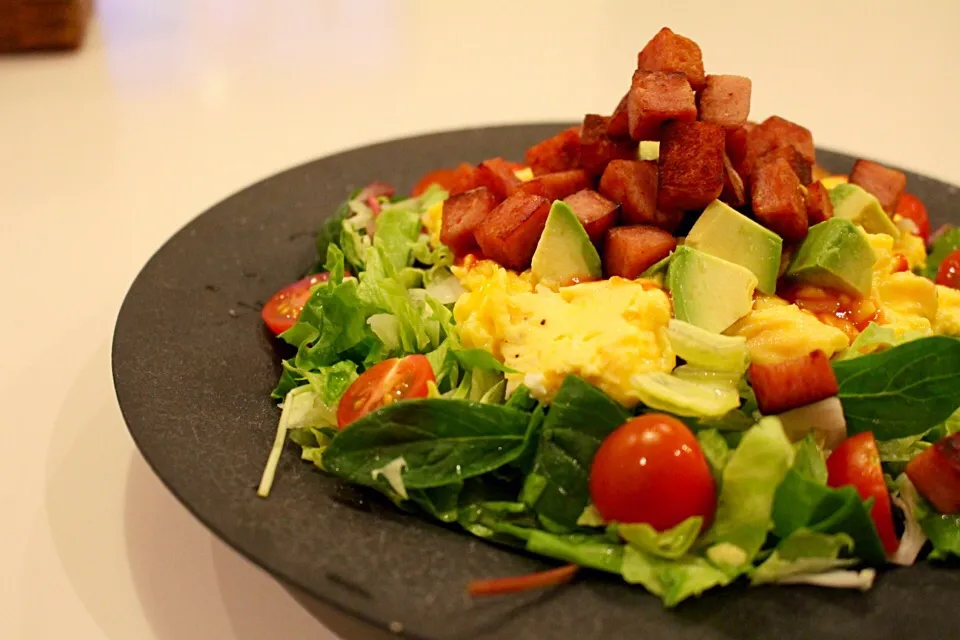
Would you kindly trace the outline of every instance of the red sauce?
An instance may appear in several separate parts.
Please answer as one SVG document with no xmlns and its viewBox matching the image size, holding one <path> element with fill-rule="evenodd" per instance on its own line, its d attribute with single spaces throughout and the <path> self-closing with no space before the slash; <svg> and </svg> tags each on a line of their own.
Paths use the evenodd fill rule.
<svg viewBox="0 0 960 640">
<path fill-rule="evenodd" d="M 829 288 L 798 284 L 782 284 L 777 292 L 779 296 L 803 309 L 812 313 L 822 322 L 840 329 L 852 340 L 872 322 L 881 322 L 881 312 L 870 298 L 857 298 Z"/>
</svg>

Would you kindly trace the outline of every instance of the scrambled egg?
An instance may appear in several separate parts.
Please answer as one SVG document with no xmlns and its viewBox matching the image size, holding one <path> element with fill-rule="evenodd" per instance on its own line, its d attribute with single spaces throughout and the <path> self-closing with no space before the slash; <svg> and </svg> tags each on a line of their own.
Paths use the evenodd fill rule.
<svg viewBox="0 0 960 640">
<path fill-rule="evenodd" d="M 960 290 L 938 285 L 937 285 L 936 289 L 938 297 L 938 305 L 934 324 L 935 333 L 954 336 L 960 336 Z"/>
<path fill-rule="evenodd" d="M 665 331 L 671 316 L 671 303 L 666 293 L 648 283 L 617 278 L 565 287 L 554 290 L 541 285 L 534 287 L 530 275 L 512 273 L 489 261 L 481 261 L 455 270 L 467 292 L 455 303 L 454 316 L 460 328 L 461 339 L 466 347 L 487 349 L 518 373 L 507 374 L 508 385 L 513 388 L 524 382 L 539 399 L 549 402 L 568 373 L 578 375 L 630 408 L 639 402 L 633 377 L 643 373 L 672 371 L 677 361 Z"/>
<path fill-rule="evenodd" d="M 428 208 L 421 216 L 421 222 L 429 236 L 430 247 L 435 248 L 441 244 L 440 238 L 442 223 L 443 200 Z"/>
<path fill-rule="evenodd" d="M 746 337 L 750 360 L 764 365 L 804 356 L 815 350 L 821 350 L 829 357 L 849 346 L 848 338 L 842 330 L 824 323 L 814 315 L 775 296 L 758 295 L 752 311 L 725 332 L 729 335 Z"/>
<path fill-rule="evenodd" d="M 884 234 L 867 234 L 867 238 L 877 257 L 873 270 L 873 283 L 870 296 L 881 312 L 879 323 L 891 327 L 900 337 L 908 332 L 918 332 L 924 335 L 933 335 L 933 323 L 937 315 L 938 303 L 936 288 L 932 281 L 909 272 L 894 272 L 894 255 L 897 251 L 896 243 L 891 236 Z"/>
</svg>

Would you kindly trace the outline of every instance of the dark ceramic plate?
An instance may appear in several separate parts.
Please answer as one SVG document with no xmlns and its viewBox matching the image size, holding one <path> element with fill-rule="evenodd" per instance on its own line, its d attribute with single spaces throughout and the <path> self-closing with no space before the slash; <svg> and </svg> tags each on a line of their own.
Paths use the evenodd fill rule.
<svg viewBox="0 0 960 640">
<path fill-rule="evenodd" d="M 405 193 L 426 170 L 499 155 L 520 159 L 526 147 L 568 125 L 511 126 L 450 132 L 384 143 L 339 154 L 288 170 L 233 195 L 191 222 L 160 249 L 136 279 L 120 310 L 113 343 L 114 379 L 120 406 L 135 442 L 154 471 L 191 512 L 228 544 L 285 582 L 380 627 L 399 622 L 410 637 L 437 639 L 488 638 L 800 638 L 907 637 L 918 632 L 929 638 L 955 637 L 954 609 L 960 595 L 960 572 L 925 565 L 885 573 L 867 594 L 805 588 L 724 588 L 668 612 L 644 590 L 598 574 L 582 574 L 575 584 L 551 591 L 473 602 L 464 595 L 468 580 L 542 570 L 545 563 L 400 512 L 377 497 L 345 487 L 301 462 L 292 446 L 284 454 L 270 499 L 260 499 L 254 494 L 280 414 L 268 397 L 280 371 L 276 342 L 263 330 L 257 309 L 277 288 L 299 277 L 314 260 L 314 233 L 322 219 L 335 209 L 351 189 L 375 179 L 391 182 Z M 908 187 L 928 204 L 935 226 L 947 220 L 956 189 L 931 179 L 910 174 Z M 848 171 L 852 158 L 824 151 L 818 157 L 831 170 Z"/>
</svg>

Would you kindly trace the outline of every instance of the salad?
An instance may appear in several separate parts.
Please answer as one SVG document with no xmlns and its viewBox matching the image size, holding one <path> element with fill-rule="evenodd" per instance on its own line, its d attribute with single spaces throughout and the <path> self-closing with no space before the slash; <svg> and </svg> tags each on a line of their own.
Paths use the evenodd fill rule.
<svg viewBox="0 0 960 640">
<path fill-rule="evenodd" d="M 628 91 L 610 116 L 586 115 L 582 124 L 532 146 L 521 163 L 498 158 L 431 172 L 404 198 L 380 182 L 354 192 L 317 233 L 318 262 L 303 279 L 277 292 L 261 311 L 267 327 L 292 349 L 273 394 L 283 409 L 258 494 L 267 497 L 288 440 L 322 472 L 381 492 L 398 506 L 487 540 L 560 561 L 557 569 L 529 576 L 490 577 L 468 586 L 472 594 L 497 594 L 566 582 L 581 568 L 611 573 L 660 597 L 666 606 L 734 582 L 868 589 L 880 567 L 960 557 L 960 229 L 931 230 L 924 203 L 909 193 L 905 174 L 868 160 L 858 160 L 848 175 L 831 175 L 818 166 L 811 131 L 780 116 L 751 123 L 749 78 L 706 74 L 697 44 L 664 27 L 642 50 Z"/>
</svg>

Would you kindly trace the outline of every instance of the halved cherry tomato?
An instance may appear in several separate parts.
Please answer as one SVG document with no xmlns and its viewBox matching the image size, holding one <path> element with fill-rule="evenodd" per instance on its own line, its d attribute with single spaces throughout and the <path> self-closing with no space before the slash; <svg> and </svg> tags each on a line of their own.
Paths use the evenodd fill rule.
<svg viewBox="0 0 960 640">
<path fill-rule="evenodd" d="M 937 284 L 949 287 L 956 289 L 960 289 L 960 249 L 957 249 L 948 255 L 941 263 L 939 267 L 936 279 Z"/>
<path fill-rule="evenodd" d="M 909 264 L 905 256 L 901 253 L 894 253 L 892 261 L 892 272 L 896 273 L 909 271 Z"/>
<path fill-rule="evenodd" d="M 906 468 L 906 474 L 917 489 L 940 513 L 947 514 L 960 513 L 960 432 L 943 438 L 910 461 Z"/>
<path fill-rule="evenodd" d="M 666 530 L 693 516 L 703 516 L 705 529 L 713 519 L 716 508 L 716 488 L 709 466 L 696 439 L 686 425 L 674 417 L 662 414 L 647 414 L 631 420 L 618 428 L 603 441 L 593 461 L 589 479 L 590 498 L 604 519 L 624 523 L 646 523 L 660 531 Z"/>
<path fill-rule="evenodd" d="M 430 172 L 425 175 L 417 182 L 412 191 L 412 196 L 416 197 L 422 194 L 427 188 L 433 184 L 438 184 L 452 195 L 455 188 L 457 188 L 459 177 L 456 169 L 439 169 Z"/>
<path fill-rule="evenodd" d="M 927 210 L 924 204 L 914 195 L 907 193 L 903 193 L 897 203 L 895 212 L 905 218 L 910 220 L 917 226 L 920 236 L 925 242 L 929 241 L 931 229 Z"/>
<path fill-rule="evenodd" d="M 328 281 L 330 275 L 325 272 L 308 276 L 277 291 L 267 302 L 261 310 L 261 317 L 271 331 L 276 335 L 281 334 L 295 324 L 311 294 L 311 287 L 315 284 Z"/>
<path fill-rule="evenodd" d="M 347 389 L 338 406 L 337 417 L 339 428 L 343 428 L 352 422 L 386 405 L 403 400 L 426 397 L 428 393 L 428 382 L 435 382 L 435 375 L 427 358 L 422 355 L 412 355 L 402 358 L 392 358 L 379 363 L 366 371 Z"/>
<path fill-rule="evenodd" d="M 898 549 L 899 542 L 893 523 L 890 498 L 884 479 L 876 442 L 872 432 L 863 432 L 846 439 L 831 453 L 826 462 L 828 473 L 828 485 L 835 488 L 849 485 L 855 488 L 862 499 L 874 498 L 871 515 L 881 541 L 887 553 L 892 554 Z"/>
</svg>

